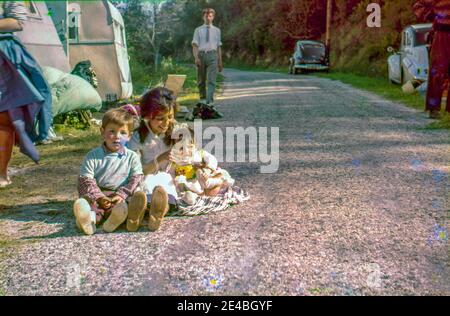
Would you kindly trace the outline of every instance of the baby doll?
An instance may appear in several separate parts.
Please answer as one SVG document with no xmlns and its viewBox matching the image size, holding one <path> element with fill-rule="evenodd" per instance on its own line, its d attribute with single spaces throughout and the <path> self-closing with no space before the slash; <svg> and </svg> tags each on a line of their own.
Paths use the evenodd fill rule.
<svg viewBox="0 0 450 316">
<path fill-rule="evenodd" d="M 172 155 L 174 162 L 170 167 L 170 172 L 174 178 L 174 182 L 177 188 L 179 195 L 183 201 L 189 205 L 195 204 L 198 196 L 216 196 L 220 191 L 233 185 L 234 181 L 226 170 L 221 169 L 218 165 L 217 159 L 211 154 L 201 149 L 196 148 L 194 140 L 193 130 L 185 124 L 180 124 L 174 130 L 174 135 L 180 135 L 172 151 Z"/>
</svg>

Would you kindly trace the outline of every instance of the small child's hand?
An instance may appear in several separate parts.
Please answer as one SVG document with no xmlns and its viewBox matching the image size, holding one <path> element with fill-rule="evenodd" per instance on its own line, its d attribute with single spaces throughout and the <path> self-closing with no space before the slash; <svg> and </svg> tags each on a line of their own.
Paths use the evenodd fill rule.
<svg viewBox="0 0 450 316">
<path fill-rule="evenodd" d="M 158 159 L 158 163 L 163 163 L 164 161 L 175 162 L 175 158 L 173 152 L 172 154 L 172 150 L 169 150 L 163 153 L 164 154 L 159 155 L 157 159 Z"/>
<path fill-rule="evenodd" d="M 110 198 L 106 197 L 103 197 L 99 199 L 98 198 L 97 202 L 100 208 L 104 210 L 107 210 L 111 208 L 112 206 L 112 200 Z"/>
<path fill-rule="evenodd" d="M 199 175 L 199 181 L 202 182 L 206 182 L 208 180 L 209 176 L 207 173 L 202 170 L 200 170 Z"/>
<path fill-rule="evenodd" d="M 193 162 L 192 165 L 196 170 L 201 169 L 205 168 L 204 167 L 204 164 L 200 162 Z"/>
<path fill-rule="evenodd" d="M 171 151 L 170 150 L 168 157 L 168 161 L 172 163 L 176 163 L 176 158 L 173 152 Z"/>
<path fill-rule="evenodd" d="M 111 199 L 111 202 L 116 205 L 121 203 L 124 202 L 124 199 L 118 195 L 114 195 Z"/>
</svg>

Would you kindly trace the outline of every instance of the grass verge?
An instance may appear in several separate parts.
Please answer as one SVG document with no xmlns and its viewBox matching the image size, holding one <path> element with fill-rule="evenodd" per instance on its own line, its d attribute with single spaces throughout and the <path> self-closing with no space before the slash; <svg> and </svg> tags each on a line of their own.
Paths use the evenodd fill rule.
<svg viewBox="0 0 450 316">
<path fill-rule="evenodd" d="M 144 93 L 148 88 L 163 85 L 169 74 L 173 74 L 186 75 L 187 77 L 182 91 L 179 95 L 177 101 L 183 106 L 190 108 L 196 104 L 199 99 L 197 84 L 197 72 L 194 65 L 186 64 L 174 64 L 170 58 L 164 59 L 159 68 L 158 71 L 154 71 L 152 67 L 131 62 L 131 67 L 134 89 L 135 94 L 140 95 Z M 217 79 L 218 89 L 220 91 L 224 79 L 222 74 L 219 74 Z"/>
<path fill-rule="evenodd" d="M 0 215 L 9 208 L 15 206 L 30 204 L 46 203 L 52 200 L 62 200 L 76 196 L 77 189 L 77 177 L 83 158 L 89 150 L 99 145 L 101 140 L 99 131 L 97 127 L 92 127 L 86 130 L 81 130 L 56 126 L 56 130 L 58 134 L 64 136 L 64 140 L 53 144 L 37 147 L 41 155 L 41 160 L 38 166 L 24 155 L 19 153 L 18 147 L 14 147 L 13 156 L 9 168 L 13 171 L 9 173 L 14 184 L 1 189 L 0 200 Z"/>
</svg>

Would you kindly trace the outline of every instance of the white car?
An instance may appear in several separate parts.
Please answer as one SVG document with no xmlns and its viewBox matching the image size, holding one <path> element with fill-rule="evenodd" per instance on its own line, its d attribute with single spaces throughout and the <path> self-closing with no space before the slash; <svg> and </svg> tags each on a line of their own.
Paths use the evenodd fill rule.
<svg viewBox="0 0 450 316">
<path fill-rule="evenodd" d="M 388 47 L 387 51 L 393 54 L 388 57 L 388 74 L 389 80 L 393 83 L 403 84 L 411 80 L 416 80 L 420 82 L 427 81 L 429 68 L 429 46 L 427 43 L 427 39 L 429 34 L 432 29 L 432 24 L 418 24 L 414 25 L 411 25 L 405 28 L 402 33 L 402 40 L 400 48 L 400 51 L 396 52 L 392 47 Z"/>
</svg>

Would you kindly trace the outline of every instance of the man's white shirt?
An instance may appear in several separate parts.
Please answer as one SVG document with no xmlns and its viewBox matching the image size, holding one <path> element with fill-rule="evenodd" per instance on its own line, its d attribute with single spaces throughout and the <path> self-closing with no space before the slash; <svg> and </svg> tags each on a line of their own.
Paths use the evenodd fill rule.
<svg viewBox="0 0 450 316">
<path fill-rule="evenodd" d="M 213 25 L 210 25 L 209 34 L 209 43 L 207 40 L 207 30 L 208 26 L 205 24 L 195 29 L 194 35 L 192 43 L 199 47 L 199 51 L 204 52 L 213 51 L 211 50 L 216 50 L 222 45 L 221 38 L 221 30 Z"/>
</svg>

